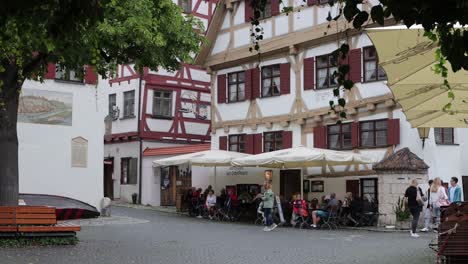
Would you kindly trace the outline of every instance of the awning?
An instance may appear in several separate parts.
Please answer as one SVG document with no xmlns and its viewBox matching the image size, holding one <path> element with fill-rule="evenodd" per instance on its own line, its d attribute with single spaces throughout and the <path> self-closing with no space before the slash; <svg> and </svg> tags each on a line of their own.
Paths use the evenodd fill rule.
<svg viewBox="0 0 468 264">
<path fill-rule="evenodd" d="M 387 85 L 391 88 L 396 101 L 400 104 L 407 119 L 413 127 L 468 127 L 468 71 L 461 70 L 456 73 L 452 72 L 450 63 L 446 63 L 449 70 L 448 80 L 455 94 L 455 100 L 452 104 L 452 113 L 442 111 L 444 106 L 451 101 L 449 100 L 447 90 L 443 84 L 443 78 L 432 71 L 435 60 L 435 51 L 437 47 L 432 41 L 423 36 L 424 29 L 369 29 L 367 33 L 377 50 L 380 66 L 384 67 L 388 80 Z"/>
<path fill-rule="evenodd" d="M 350 152 L 327 150 L 326 149 L 310 148 L 302 146 L 259 154 L 233 160 L 232 164 L 236 166 L 241 166 L 277 168 L 290 168 L 313 167 L 320 167 L 327 164 L 334 165 L 366 164 L 375 163 L 373 159 L 364 155 Z"/>
</svg>

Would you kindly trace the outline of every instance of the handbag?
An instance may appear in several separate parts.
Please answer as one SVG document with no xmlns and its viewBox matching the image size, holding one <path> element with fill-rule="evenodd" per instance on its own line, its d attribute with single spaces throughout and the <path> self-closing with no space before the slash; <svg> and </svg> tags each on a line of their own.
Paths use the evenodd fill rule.
<svg viewBox="0 0 468 264">
<path fill-rule="evenodd" d="M 421 196 L 421 192 L 420 188 L 417 188 L 417 193 L 416 200 L 419 206 L 421 206 L 425 203 L 424 202 Z"/>
</svg>

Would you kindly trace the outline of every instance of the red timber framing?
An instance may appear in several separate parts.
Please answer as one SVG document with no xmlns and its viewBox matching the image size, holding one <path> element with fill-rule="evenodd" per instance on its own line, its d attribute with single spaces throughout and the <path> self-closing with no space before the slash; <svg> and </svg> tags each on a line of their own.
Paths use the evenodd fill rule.
<svg viewBox="0 0 468 264">
<path fill-rule="evenodd" d="M 141 136 L 143 139 L 156 140 L 167 140 L 193 142 L 210 142 L 211 122 L 209 119 L 203 119 L 188 117 L 184 117 L 183 111 L 178 111 L 182 109 L 182 103 L 195 103 L 196 107 L 195 112 L 199 114 L 200 106 L 204 105 L 209 107 L 211 105 L 210 101 L 201 101 L 202 93 L 210 94 L 210 83 L 201 81 L 193 80 L 190 71 L 191 69 L 202 70 L 197 66 L 183 64 L 174 76 L 167 76 L 151 74 L 147 74 L 144 78 L 146 82 L 144 89 L 142 104 L 142 108 L 144 112 L 140 125 Z M 148 100 L 152 100 L 148 96 L 148 90 L 168 90 L 173 92 L 176 96 L 175 103 L 175 110 L 170 129 L 166 132 L 157 131 L 153 131 L 148 127 L 147 118 L 153 118 L 152 114 L 146 113 Z M 191 134 L 186 131 L 186 122 L 201 124 L 207 124 L 208 128 L 205 134 Z M 196 100 L 182 97 L 183 91 L 190 91 L 196 95 Z"/>
<path fill-rule="evenodd" d="M 193 6 L 192 14 L 196 17 L 203 19 L 205 19 L 208 21 L 208 25 L 210 24 L 214 9 L 215 8 L 218 1 L 219 0 L 192 0 L 197 2 L 196 3 L 194 7 Z M 199 12 L 200 6 L 202 3 L 202 2 L 206 3 L 208 6 L 208 14 L 203 14 Z"/>
</svg>

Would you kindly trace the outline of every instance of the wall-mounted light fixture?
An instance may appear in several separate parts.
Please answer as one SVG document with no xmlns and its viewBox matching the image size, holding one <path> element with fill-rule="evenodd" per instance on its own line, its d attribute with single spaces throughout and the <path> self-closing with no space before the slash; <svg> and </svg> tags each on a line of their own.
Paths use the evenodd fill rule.
<svg viewBox="0 0 468 264">
<path fill-rule="evenodd" d="M 422 141 L 422 146 L 424 149 L 425 141 L 429 136 L 430 128 L 424 127 L 420 127 L 419 129 L 418 127 L 418 132 L 419 136 Z"/>
</svg>

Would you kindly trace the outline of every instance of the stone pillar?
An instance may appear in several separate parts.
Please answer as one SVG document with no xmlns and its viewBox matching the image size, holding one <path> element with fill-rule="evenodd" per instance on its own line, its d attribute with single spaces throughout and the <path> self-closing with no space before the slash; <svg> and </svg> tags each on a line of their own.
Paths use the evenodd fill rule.
<svg viewBox="0 0 468 264">
<path fill-rule="evenodd" d="M 377 171 L 378 179 L 379 213 L 381 214 L 379 217 L 379 225 L 383 226 L 388 225 L 395 225 L 396 220 L 396 216 L 394 212 L 394 208 L 397 204 L 399 198 L 403 198 L 405 191 L 410 184 L 411 180 L 416 179 L 422 184 L 425 184 L 428 180 L 427 170 L 411 171 L 378 170 Z M 424 220 L 424 216 L 423 212 L 420 219 L 422 221 Z"/>
</svg>

